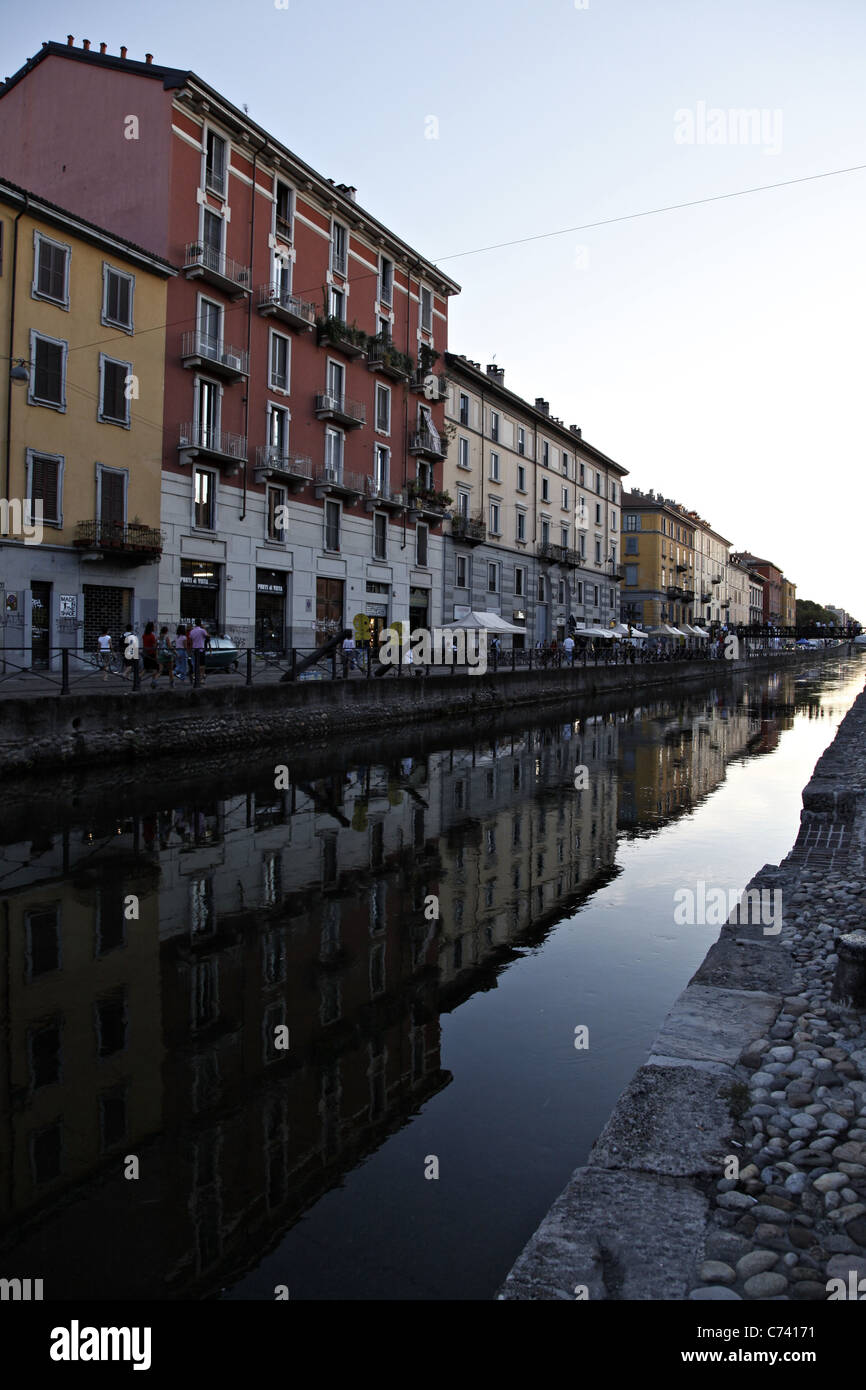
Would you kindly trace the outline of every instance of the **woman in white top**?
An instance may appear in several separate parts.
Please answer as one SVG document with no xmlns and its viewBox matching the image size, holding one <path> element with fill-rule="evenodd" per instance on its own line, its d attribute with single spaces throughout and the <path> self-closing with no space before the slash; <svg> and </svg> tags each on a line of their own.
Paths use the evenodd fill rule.
<svg viewBox="0 0 866 1390">
<path fill-rule="evenodd" d="M 112 638 L 106 628 L 98 638 L 98 663 L 103 672 L 103 680 L 107 681 L 109 665 L 112 649 Z"/>
</svg>

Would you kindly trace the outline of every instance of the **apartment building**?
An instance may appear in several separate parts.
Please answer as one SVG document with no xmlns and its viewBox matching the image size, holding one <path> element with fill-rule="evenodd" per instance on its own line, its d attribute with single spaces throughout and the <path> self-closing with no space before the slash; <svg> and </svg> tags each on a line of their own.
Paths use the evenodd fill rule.
<svg viewBox="0 0 866 1390">
<path fill-rule="evenodd" d="M 159 618 L 168 623 L 196 618 L 260 647 L 314 646 L 346 624 L 366 633 L 402 617 L 425 626 L 441 620 L 442 494 L 444 386 L 435 369 L 446 347 L 448 298 L 460 287 L 357 204 L 355 188 L 323 177 L 191 71 L 92 50 L 50 42 L 0 88 L 0 160 L 12 176 L 127 235 L 144 241 L 181 268 L 168 293 L 162 501 L 165 544 L 160 569 Z"/>
<path fill-rule="evenodd" d="M 651 491 L 646 493 L 636 489 L 624 494 L 622 515 L 624 582 L 622 596 L 622 620 L 648 628 L 666 623 L 674 626 L 691 622 L 696 598 L 696 532 L 693 518 L 680 505 Z"/>
<path fill-rule="evenodd" d="M 796 585 L 783 576 L 781 582 L 781 601 L 782 625 L 791 628 L 796 627 Z"/>
<path fill-rule="evenodd" d="M 452 514 L 444 558 L 443 621 L 459 619 L 471 610 L 492 611 L 526 630 L 514 638 L 517 646 L 563 637 L 570 628 L 601 624 L 607 627 L 619 620 L 621 481 L 628 471 L 583 439 L 580 429 L 551 416 L 548 401 L 538 397 L 532 405 L 505 386 L 505 368 L 446 353 L 448 450 L 445 466 L 445 488 Z"/>
<path fill-rule="evenodd" d="M 744 551 L 737 557 L 763 578 L 762 603 L 762 615 L 760 621 L 763 625 L 781 626 L 785 624 L 782 594 L 783 575 L 781 570 L 772 562 Z"/>
<path fill-rule="evenodd" d="M 167 287 L 176 273 L 166 260 L 10 182 L 0 179 L 0 331 L 10 348 L 7 389 L 0 393 L 0 416 L 5 447 L 2 517 L 0 521 L 0 638 L 11 662 L 26 666 L 57 665 L 61 647 L 92 652 L 105 626 L 118 639 L 128 623 L 157 618 L 158 567 L 163 541 L 160 519 L 164 354 Z"/>
<path fill-rule="evenodd" d="M 727 620 L 730 626 L 735 628 L 747 626 L 749 622 L 750 596 L 749 566 L 736 560 L 732 554 L 726 566 L 726 588 L 727 598 L 730 604 Z"/>
</svg>

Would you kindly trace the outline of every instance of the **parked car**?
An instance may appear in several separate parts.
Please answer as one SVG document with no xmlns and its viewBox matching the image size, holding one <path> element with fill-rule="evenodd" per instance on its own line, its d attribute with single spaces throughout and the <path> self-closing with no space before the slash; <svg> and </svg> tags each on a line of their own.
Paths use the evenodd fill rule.
<svg viewBox="0 0 866 1390">
<path fill-rule="evenodd" d="M 233 641 L 226 636 L 211 636 L 209 647 L 205 653 L 204 665 L 206 673 L 214 671 L 237 671 L 239 660 L 239 652 Z"/>
</svg>

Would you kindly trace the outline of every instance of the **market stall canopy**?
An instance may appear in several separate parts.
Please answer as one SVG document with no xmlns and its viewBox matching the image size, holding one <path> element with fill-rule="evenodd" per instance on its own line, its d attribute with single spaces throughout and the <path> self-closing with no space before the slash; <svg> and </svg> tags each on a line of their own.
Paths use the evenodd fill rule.
<svg viewBox="0 0 866 1390">
<path fill-rule="evenodd" d="M 669 638 L 681 638 L 686 635 L 668 624 L 662 624 L 648 630 L 650 636 L 664 637 Z"/>
<path fill-rule="evenodd" d="M 587 628 L 578 628 L 573 631 L 572 636 L 577 637 L 589 637 L 593 638 L 600 637 L 610 640 L 614 640 L 617 634 L 614 631 L 597 627 L 589 627 Z"/>
<path fill-rule="evenodd" d="M 484 630 L 494 633 L 514 633 L 525 634 L 526 628 L 508 622 L 497 614 L 489 611 L 472 611 L 461 619 L 443 623 L 442 627 L 451 630 Z"/>
<path fill-rule="evenodd" d="M 699 626 L 693 626 L 692 630 L 695 635 L 703 639 L 709 639 L 710 634 Z"/>
<path fill-rule="evenodd" d="M 621 622 L 614 626 L 611 630 L 616 637 L 627 637 L 639 640 L 646 640 L 647 633 L 633 625 L 631 626 L 625 623 Z"/>
</svg>

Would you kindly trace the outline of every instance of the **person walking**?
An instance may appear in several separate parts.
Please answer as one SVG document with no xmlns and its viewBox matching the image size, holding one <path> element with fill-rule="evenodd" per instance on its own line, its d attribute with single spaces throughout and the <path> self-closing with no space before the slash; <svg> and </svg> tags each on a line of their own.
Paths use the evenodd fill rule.
<svg viewBox="0 0 866 1390">
<path fill-rule="evenodd" d="M 193 662 L 193 686 L 204 685 L 206 678 L 204 662 L 205 652 L 209 644 L 209 636 L 206 630 L 200 623 L 200 619 L 196 617 L 194 624 L 188 635 L 188 649 L 191 650 Z"/>
<path fill-rule="evenodd" d="M 155 688 L 157 676 L 164 674 L 168 675 L 170 687 L 174 686 L 174 652 L 169 637 L 168 626 L 162 626 L 160 630 L 157 648 L 157 658 L 158 668 L 152 682 L 152 688 Z"/>
<path fill-rule="evenodd" d="M 355 669 L 357 664 L 356 651 L 356 644 L 352 630 L 348 628 L 344 630 L 344 635 L 342 643 L 341 655 L 343 678 L 346 679 L 351 669 Z"/>
<path fill-rule="evenodd" d="M 568 665 L 573 667 L 574 661 L 574 652 L 575 644 L 572 636 L 568 633 L 563 642 L 563 647 Z"/>
<path fill-rule="evenodd" d="M 158 672 L 157 651 L 157 638 L 154 629 L 154 624 L 151 620 L 146 625 L 142 640 L 143 666 L 145 675 L 150 673 L 153 686 Z"/>
<path fill-rule="evenodd" d="M 97 640 L 97 644 L 98 664 L 102 671 L 103 675 L 103 681 L 107 681 L 112 648 L 112 639 L 107 628 L 104 628 Z"/>
<path fill-rule="evenodd" d="M 188 636 L 186 627 L 182 624 L 178 624 L 174 640 L 175 664 L 175 673 L 179 681 L 186 681 L 189 668 L 187 646 Z"/>
<path fill-rule="evenodd" d="M 131 625 L 127 625 L 121 638 L 123 667 L 122 676 L 124 680 L 130 679 L 139 660 L 139 648 L 138 637 L 133 631 Z"/>
</svg>

